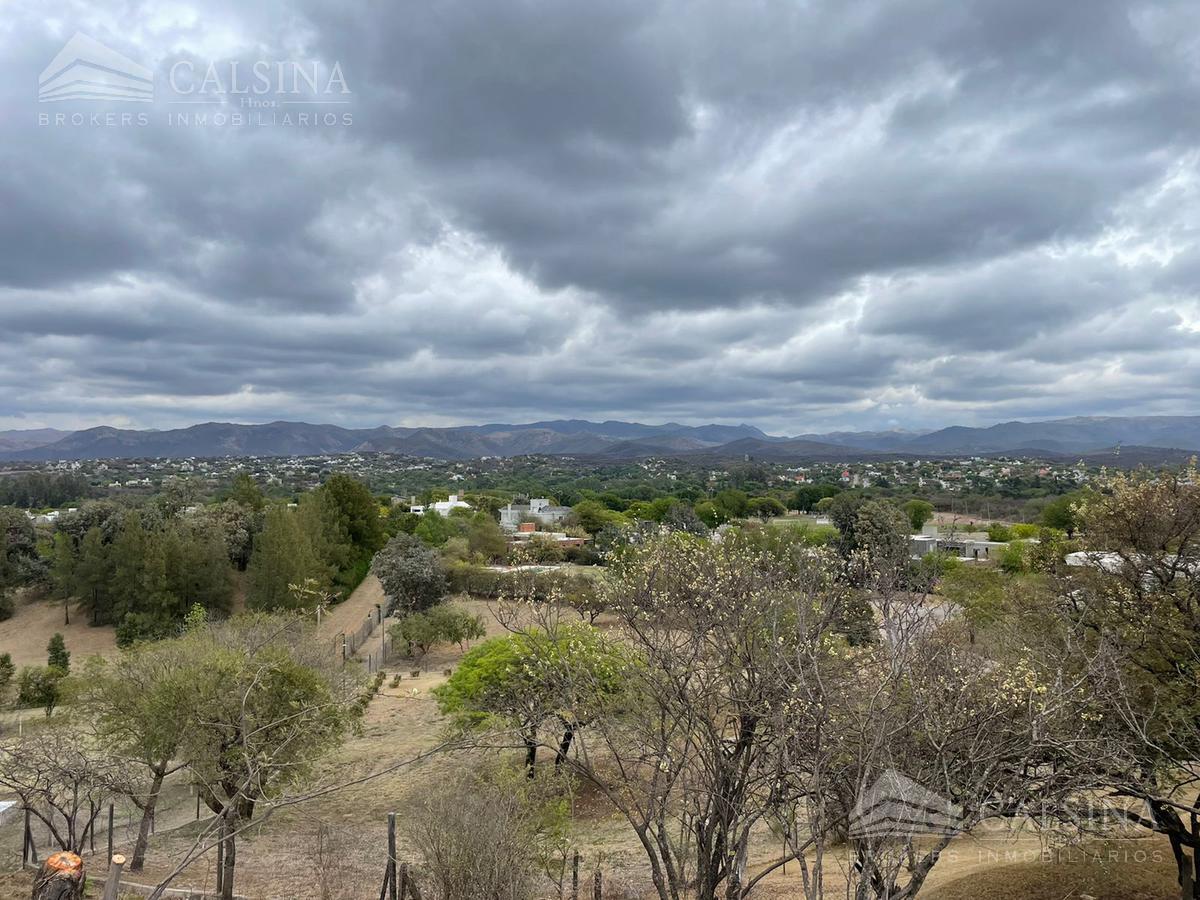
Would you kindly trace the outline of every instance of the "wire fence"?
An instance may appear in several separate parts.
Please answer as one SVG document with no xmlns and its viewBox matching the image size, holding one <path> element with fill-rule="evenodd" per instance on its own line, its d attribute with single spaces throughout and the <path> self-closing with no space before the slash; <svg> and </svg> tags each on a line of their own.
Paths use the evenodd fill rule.
<svg viewBox="0 0 1200 900">
<path fill-rule="evenodd" d="M 386 626 L 389 620 L 385 618 L 381 607 L 377 605 L 353 632 L 340 632 L 333 638 L 333 652 L 344 665 L 366 648 L 362 658 L 368 673 L 378 672 L 390 659 L 393 648 L 393 642 Z M 372 642 L 373 634 L 382 627 L 381 633 L 376 640 Z"/>
</svg>

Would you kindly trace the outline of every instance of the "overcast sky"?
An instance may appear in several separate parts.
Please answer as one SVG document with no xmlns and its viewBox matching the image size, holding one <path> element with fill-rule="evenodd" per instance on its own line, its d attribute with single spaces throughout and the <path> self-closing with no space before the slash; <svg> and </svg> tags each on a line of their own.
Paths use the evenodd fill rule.
<svg viewBox="0 0 1200 900">
<path fill-rule="evenodd" d="M 150 3 L 8 1 L 0 18 L 0 428 L 108 424 L 163 428 L 213 419 L 252 422 L 284 418 L 351 425 L 447 424 L 566 417 L 754 423 L 773 433 L 967 424 L 1078 414 L 1200 414 L 1200 3 L 1057 0 L 554 2 L 437 0 Z M 77 31 L 153 71 L 154 101 L 39 101 L 39 76 Z M 228 73 L 268 63 L 267 118 L 241 126 L 212 117 L 245 108 Z M 318 73 L 316 103 L 287 103 L 274 74 L 292 60 Z M 302 110 L 334 121 L 297 125 Z"/>
</svg>

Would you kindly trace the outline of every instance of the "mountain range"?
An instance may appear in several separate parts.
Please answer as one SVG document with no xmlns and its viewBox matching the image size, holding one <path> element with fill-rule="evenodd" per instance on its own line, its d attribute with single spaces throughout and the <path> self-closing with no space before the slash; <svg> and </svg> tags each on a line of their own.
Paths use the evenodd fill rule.
<svg viewBox="0 0 1200 900">
<path fill-rule="evenodd" d="M 864 458 L 890 456 L 1019 455 L 1047 457 L 1113 455 L 1118 446 L 1153 457 L 1155 450 L 1200 451 L 1200 416 L 1155 416 L 1151 417 L 1079 417 L 1033 422 L 1010 421 L 987 427 L 952 426 L 928 432 L 913 431 L 804 433 L 794 437 L 772 436 L 751 425 L 653 425 L 616 421 L 555 420 L 521 424 L 496 424 L 449 427 L 378 427 L 366 429 L 283 421 L 261 424 L 206 423 L 171 430 L 130 430 L 104 426 L 73 432 L 52 430 L 0 431 L 0 460 L 67 460 L 120 458 L 326 455 L 350 452 L 383 452 L 451 460 L 536 454 L 591 457 L 617 460 L 662 456 L 764 459 L 774 461 Z"/>
</svg>

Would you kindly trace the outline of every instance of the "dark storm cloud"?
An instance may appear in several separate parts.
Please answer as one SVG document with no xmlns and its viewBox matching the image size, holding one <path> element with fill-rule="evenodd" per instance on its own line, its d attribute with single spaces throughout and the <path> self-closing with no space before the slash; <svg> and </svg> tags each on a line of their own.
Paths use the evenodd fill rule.
<svg viewBox="0 0 1200 900">
<path fill-rule="evenodd" d="M 0 328 L 9 351 L 0 363 L 0 422 L 175 424 L 206 418 L 331 420 L 353 424 L 474 421 L 572 415 L 755 422 L 780 432 L 1095 412 L 1190 412 L 1200 377 L 1197 196 L 1200 7 L 1190 2 L 996 0 L 883 2 L 515 2 L 182 4 L 68 3 L 48 18 L 40 3 L 10 3 L 0 34 Z M 166 125 L 168 74 L 176 63 L 248 70 L 259 59 L 339 64 L 350 94 L 348 127 Z M 125 113 L 132 104 L 38 104 L 37 75 L 76 29 L 154 69 L 159 96 L 146 126 L 39 125 L 38 114 L 81 109 Z"/>
</svg>

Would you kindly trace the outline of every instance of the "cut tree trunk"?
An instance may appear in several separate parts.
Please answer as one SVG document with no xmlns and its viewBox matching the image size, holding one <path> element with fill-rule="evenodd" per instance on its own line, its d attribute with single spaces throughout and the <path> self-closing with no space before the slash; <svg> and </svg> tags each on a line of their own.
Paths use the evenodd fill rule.
<svg viewBox="0 0 1200 900">
<path fill-rule="evenodd" d="M 63 851 L 52 854 L 47 858 L 40 868 L 33 885 L 32 900 L 82 900 L 86 878 L 82 859 L 74 853 Z"/>
</svg>

